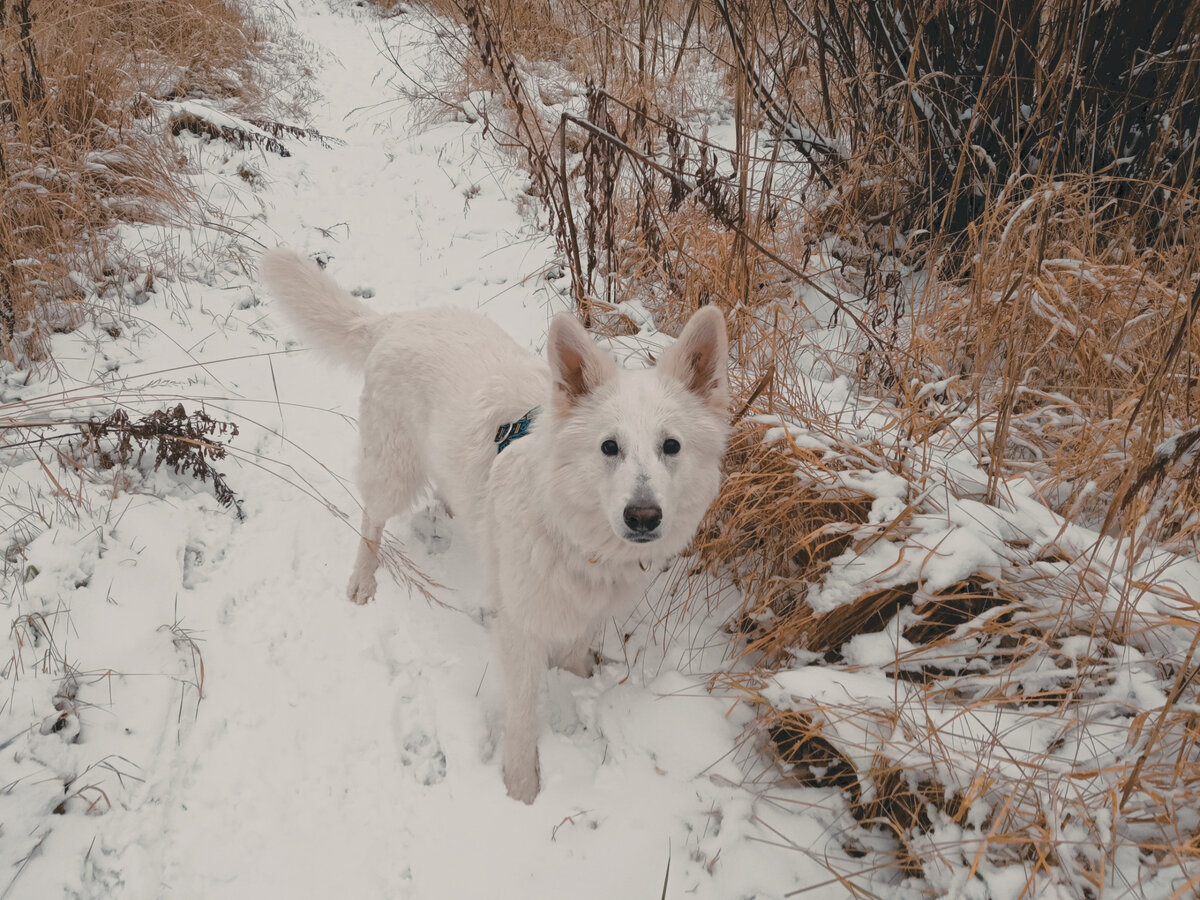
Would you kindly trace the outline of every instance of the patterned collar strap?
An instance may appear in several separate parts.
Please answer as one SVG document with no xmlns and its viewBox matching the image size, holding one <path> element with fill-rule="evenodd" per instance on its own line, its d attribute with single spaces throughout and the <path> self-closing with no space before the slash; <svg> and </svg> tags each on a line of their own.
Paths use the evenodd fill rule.
<svg viewBox="0 0 1200 900">
<path fill-rule="evenodd" d="M 541 412 L 541 407 L 537 406 L 528 411 L 524 416 L 510 423 L 503 424 L 498 428 L 494 440 L 497 446 L 497 453 L 501 452 L 513 441 L 528 434 L 536 417 Z"/>
</svg>

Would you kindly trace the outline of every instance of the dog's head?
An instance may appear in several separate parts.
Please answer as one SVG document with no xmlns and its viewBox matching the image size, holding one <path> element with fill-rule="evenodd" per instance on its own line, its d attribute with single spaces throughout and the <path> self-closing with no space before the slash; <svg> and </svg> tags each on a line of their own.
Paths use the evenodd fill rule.
<svg viewBox="0 0 1200 900">
<path fill-rule="evenodd" d="M 574 541 L 598 553 L 632 559 L 664 559 L 685 548 L 719 487 L 719 468 L 728 432 L 727 340 L 723 313 L 711 305 L 697 312 L 654 368 L 637 371 L 620 370 L 610 355 L 599 349 L 576 319 L 566 314 L 555 317 L 550 328 L 549 357 L 553 378 L 554 490 Z"/>
</svg>

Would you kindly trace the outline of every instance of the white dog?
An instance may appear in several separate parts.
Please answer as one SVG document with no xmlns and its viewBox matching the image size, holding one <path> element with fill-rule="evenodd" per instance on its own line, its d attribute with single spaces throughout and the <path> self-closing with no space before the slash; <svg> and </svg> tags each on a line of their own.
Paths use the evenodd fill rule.
<svg viewBox="0 0 1200 900">
<path fill-rule="evenodd" d="M 622 371 L 570 314 L 556 315 L 550 326 L 547 363 L 526 351 L 489 320 L 464 310 L 434 309 L 383 316 L 372 312 L 315 265 L 282 248 L 265 255 L 261 270 L 270 289 L 306 337 L 337 359 L 365 370 L 360 409 L 362 540 L 348 587 L 348 598 L 361 605 L 374 597 L 381 533 L 389 517 L 406 511 L 430 481 L 458 522 L 465 524 L 482 558 L 488 586 L 495 604 L 506 701 L 503 773 L 509 796 L 530 804 L 539 792 L 536 705 L 546 668 L 550 662 L 586 678 L 592 671 L 591 639 L 602 622 L 634 601 L 646 575 L 685 548 L 717 491 L 728 428 L 727 343 L 724 318 L 715 306 L 699 310 L 654 369 Z"/>
</svg>

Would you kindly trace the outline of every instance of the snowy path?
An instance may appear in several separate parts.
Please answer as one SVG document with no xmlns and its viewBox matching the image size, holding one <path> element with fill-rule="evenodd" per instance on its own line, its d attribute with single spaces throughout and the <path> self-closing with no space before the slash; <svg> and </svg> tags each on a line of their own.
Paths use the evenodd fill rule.
<svg viewBox="0 0 1200 900">
<path fill-rule="evenodd" d="M 382 577 L 377 602 L 357 609 L 342 594 L 357 536 L 352 482 L 356 380 L 305 351 L 268 356 L 290 333 L 247 276 L 228 268 L 206 274 L 198 246 L 195 280 L 170 287 L 143 312 L 155 329 L 126 353 L 124 376 L 201 360 L 175 388 L 244 423 L 225 473 L 245 504 L 244 524 L 186 481 L 168 504 L 140 496 L 106 534 L 96 572 L 119 565 L 152 626 L 141 627 L 179 683 L 133 695 L 135 680 L 120 676 L 110 707 L 145 755 L 135 761 L 145 779 L 103 817 L 66 817 L 54 840 L 95 834 L 80 876 L 30 868 L 9 896 L 44 896 L 44 886 L 65 881 L 74 895 L 102 897 L 258 898 L 659 897 L 670 864 L 669 897 L 775 897 L 825 878 L 804 853 L 821 854 L 829 837 L 817 819 L 782 811 L 795 797 L 758 798 L 745 788 L 732 751 L 748 714 L 703 692 L 703 672 L 720 659 L 722 638 L 707 655 L 689 649 L 704 633 L 693 621 L 663 650 L 664 628 L 620 623 L 635 634 L 626 645 L 608 635 L 605 666 L 588 682 L 557 671 L 550 678 L 541 743 L 544 793 L 528 808 L 505 797 L 495 750 L 496 668 L 472 555 L 460 541 L 431 556 L 402 519 L 390 529 L 440 587 L 437 606 Z M 331 148 L 295 143 L 288 159 L 213 145 L 197 150 L 209 171 L 199 177 L 212 202 L 240 215 L 251 237 L 330 256 L 329 271 L 381 310 L 450 304 L 482 309 L 536 350 L 563 300 L 545 278 L 554 248 L 517 211 L 525 177 L 502 161 L 478 124 L 412 125 L 409 107 L 386 81 L 395 72 L 377 52 L 382 32 L 411 61 L 429 39 L 404 16 L 382 22 L 367 11 L 310 1 L 299 4 L 297 26 L 327 58 L 317 81 L 326 97 L 312 124 L 347 143 Z M 157 624 L 173 617 L 194 637 L 204 660 L 204 698 L 197 706 L 184 681 L 196 675 L 186 643 L 169 648 Z"/>
</svg>

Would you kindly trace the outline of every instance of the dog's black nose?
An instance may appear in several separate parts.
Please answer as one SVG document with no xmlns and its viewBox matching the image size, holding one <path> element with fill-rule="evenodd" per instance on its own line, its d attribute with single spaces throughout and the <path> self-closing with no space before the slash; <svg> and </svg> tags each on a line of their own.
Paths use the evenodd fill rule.
<svg viewBox="0 0 1200 900">
<path fill-rule="evenodd" d="M 651 504 L 629 504 L 624 511 L 624 522 L 634 532 L 643 534 L 653 531 L 660 523 L 662 519 L 662 511 L 659 506 Z"/>
</svg>

